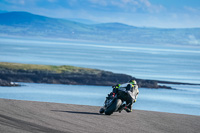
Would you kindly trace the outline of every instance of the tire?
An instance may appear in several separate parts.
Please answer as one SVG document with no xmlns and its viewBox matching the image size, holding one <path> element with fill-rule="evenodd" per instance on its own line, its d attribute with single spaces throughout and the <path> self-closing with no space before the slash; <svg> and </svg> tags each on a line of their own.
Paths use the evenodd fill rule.
<svg viewBox="0 0 200 133">
<path fill-rule="evenodd" d="M 115 99 L 115 100 L 107 109 L 106 107 L 105 114 L 106 115 L 110 115 L 114 112 L 118 110 L 117 109 L 121 106 L 122 102 L 120 99 Z"/>
<path fill-rule="evenodd" d="M 99 111 L 100 114 L 103 114 L 105 111 L 104 107 L 103 109 L 102 107 Z"/>
</svg>

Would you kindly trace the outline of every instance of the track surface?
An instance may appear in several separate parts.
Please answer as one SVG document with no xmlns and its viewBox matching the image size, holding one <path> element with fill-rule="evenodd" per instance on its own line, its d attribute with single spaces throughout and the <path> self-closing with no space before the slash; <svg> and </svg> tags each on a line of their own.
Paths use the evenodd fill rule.
<svg viewBox="0 0 200 133">
<path fill-rule="evenodd" d="M 105 132 L 114 133 L 130 132 L 135 133 L 190 133 L 199 133 L 200 129 L 200 116 L 164 113 L 147 111 L 135 110 L 131 113 L 121 112 L 123 113 L 115 113 L 111 116 L 107 116 L 98 114 L 100 107 L 79 105 L 66 104 L 54 103 L 41 102 L 25 101 L 2 99 L 0 99 L 0 133 L 27 133 L 31 132 L 38 133 L 42 132 L 53 133 L 71 133 L 107 133 Z"/>
</svg>

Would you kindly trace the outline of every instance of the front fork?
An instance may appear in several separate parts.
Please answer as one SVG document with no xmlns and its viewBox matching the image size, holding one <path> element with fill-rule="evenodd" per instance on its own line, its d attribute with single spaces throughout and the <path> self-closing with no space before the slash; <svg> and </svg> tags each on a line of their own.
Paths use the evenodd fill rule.
<svg viewBox="0 0 200 133">
<path fill-rule="evenodd" d="M 109 93 L 107 98 L 106 96 L 106 99 L 104 103 L 104 105 L 99 111 L 100 114 L 104 113 L 106 108 L 111 104 L 112 104 L 113 100 L 118 96 L 114 93 L 110 93 L 110 95 Z M 111 98 L 112 96 L 112 100 L 110 100 L 108 101 L 109 96 Z"/>
</svg>

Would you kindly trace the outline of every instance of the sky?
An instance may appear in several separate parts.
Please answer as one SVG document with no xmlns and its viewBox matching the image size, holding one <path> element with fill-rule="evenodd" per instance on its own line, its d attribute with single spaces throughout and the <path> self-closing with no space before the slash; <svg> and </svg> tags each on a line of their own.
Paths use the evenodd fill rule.
<svg viewBox="0 0 200 133">
<path fill-rule="evenodd" d="M 117 22 L 140 27 L 147 27 L 170 28 L 187 28 L 200 27 L 200 0 L 0 0 L 0 11 L 24 11 L 29 12 L 35 14 L 43 15 L 48 17 L 70 19 L 74 18 L 75 19 L 85 19 L 93 21 L 98 23 Z"/>
</svg>

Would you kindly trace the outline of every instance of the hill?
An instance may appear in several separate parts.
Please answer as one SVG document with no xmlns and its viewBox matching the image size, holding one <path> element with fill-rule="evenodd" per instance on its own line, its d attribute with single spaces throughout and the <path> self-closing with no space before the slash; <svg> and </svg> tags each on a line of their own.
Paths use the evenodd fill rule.
<svg viewBox="0 0 200 133">
<path fill-rule="evenodd" d="M 200 45 L 200 28 L 173 29 L 150 28 L 140 27 L 136 27 L 119 23 L 90 24 L 90 25 L 71 21 L 62 19 L 51 18 L 43 16 L 33 14 L 26 12 L 8 12 L 4 13 L 0 13 L 0 36 L 12 36 L 35 37 L 59 38 L 65 39 L 95 41 L 107 42 L 126 43 L 135 43 L 158 44 L 168 44 L 189 45 Z"/>
</svg>

